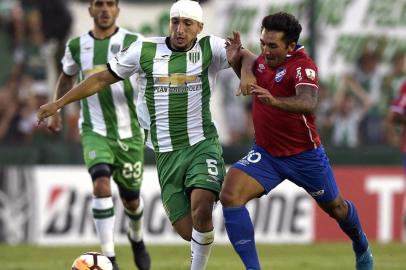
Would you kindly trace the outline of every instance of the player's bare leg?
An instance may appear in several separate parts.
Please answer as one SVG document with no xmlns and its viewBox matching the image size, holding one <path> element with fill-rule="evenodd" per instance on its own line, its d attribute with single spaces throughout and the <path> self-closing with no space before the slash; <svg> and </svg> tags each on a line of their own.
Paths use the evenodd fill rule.
<svg viewBox="0 0 406 270">
<path fill-rule="evenodd" d="M 191 214 L 193 226 L 191 241 L 191 270 L 201 270 L 205 269 L 209 258 L 214 239 L 214 230 L 212 220 L 212 213 L 215 200 L 215 194 L 210 191 L 202 189 L 194 189 L 191 194 Z"/>
<path fill-rule="evenodd" d="M 368 241 L 360 223 L 357 211 L 355 205 L 351 201 L 345 200 L 339 195 L 338 197 L 331 202 L 325 203 L 319 203 L 320 207 L 333 218 L 337 221 L 340 227 L 347 235 L 353 242 L 353 249 L 355 253 L 356 257 L 356 270 L 373 270 L 373 258 L 371 250 L 369 247 Z"/>
<path fill-rule="evenodd" d="M 178 234 L 184 239 L 191 242 L 191 270 L 201 270 L 205 269 L 209 258 L 211 249 L 214 239 L 214 233 L 212 219 L 212 214 L 215 197 L 213 192 L 201 189 L 194 189 L 191 194 L 191 213 L 178 221 L 173 225 Z"/>
</svg>

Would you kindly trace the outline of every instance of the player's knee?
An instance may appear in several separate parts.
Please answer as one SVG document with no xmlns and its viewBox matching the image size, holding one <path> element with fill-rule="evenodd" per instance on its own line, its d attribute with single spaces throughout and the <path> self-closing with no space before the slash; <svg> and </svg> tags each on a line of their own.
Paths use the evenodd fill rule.
<svg viewBox="0 0 406 270">
<path fill-rule="evenodd" d="M 93 181 L 94 181 L 100 178 L 110 178 L 111 174 L 112 174 L 112 170 L 110 165 L 102 163 L 92 166 L 89 170 L 89 172 Z"/>
<path fill-rule="evenodd" d="M 111 196 L 110 179 L 105 177 L 100 177 L 93 181 L 93 194 L 97 197 L 104 197 Z"/>
<path fill-rule="evenodd" d="M 233 192 L 227 189 L 223 189 L 220 193 L 220 201 L 224 208 L 225 207 L 232 207 L 239 203 L 238 202 L 238 197 L 235 192 Z"/>
<path fill-rule="evenodd" d="M 125 208 L 131 211 L 136 211 L 138 208 L 140 204 L 140 200 L 139 198 L 130 200 L 122 198 L 122 201 Z"/>
<path fill-rule="evenodd" d="M 140 204 L 140 192 L 138 191 L 133 191 L 127 190 L 121 187 L 119 187 L 119 191 L 120 197 L 122 201 L 125 208 L 131 211 L 136 211 L 138 208 Z"/>
<path fill-rule="evenodd" d="M 192 219 L 195 220 L 211 220 L 212 212 L 213 205 L 209 204 L 211 205 L 202 205 L 192 208 Z"/>
<path fill-rule="evenodd" d="M 331 217 L 338 221 L 345 220 L 345 219 L 347 215 L 347 210 L 346 206 L 342 203 L 333 203 L 327 207 L 326 211 L 330 217 Z"/>
<path fill-rule="evenodd" d="M 93 192 L 96 197 L 102 197 L 111 196 L 110 182 L 111 170 L 110 166 L 106 164 L 97 164 L 92 167 L 89 170 L 93 183 Z"/>
</svg>

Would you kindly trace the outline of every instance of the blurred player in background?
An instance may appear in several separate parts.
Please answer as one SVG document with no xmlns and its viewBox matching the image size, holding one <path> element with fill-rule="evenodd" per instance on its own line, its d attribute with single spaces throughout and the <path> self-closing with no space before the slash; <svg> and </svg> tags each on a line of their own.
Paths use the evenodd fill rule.
<svg viewBox="0 0 406 270">
<path fill-rule="evenodd" d="M 327 157 L 316 130 L 313 112 L 317 104 L 318 88 L 318 80 L 317 67 L 298 43 L 301 27 L 296 18 L 289 14 L 281 12 L 265 17 L 262 22 L 260 42 L 263 55 L 258 57 L 251 55 L 256 60 L 253 68 L 257 81 L 245 94 L 253 93 L 253 119 L 255 131 L 255 143 L 250 152 L 228 171 L 220 196 L 227 233 L 234 248 L 241 258 L 246 268 L 252 270 L 261 269 L 256 250 L 253 225 L 245 204 L 252 199 L 268 193 L 286 179 L 305 189 L 317 202 L 322 209 L 337 221 L 339 225 L 352 241 L 356 259 L 356 269 L 361 270 L 373 269 L 373 260 L 366 236 L 362 229 L 354 203 L 343 199 L 340 193 Z M 239 38 L 230 41 L 232 45 L 229 49 L 241 48 Z"/>
<path fill-rule="evenodd" d="M 115 216 L 110 180 L 111 175 L 117 185 L 125 211 L 129 219 L 128 236 L 132 249 L 135 263 L 139 270 L 150 270 L 150 257 L 143 242 L 142 230 L 143 203 L 140 193 L 144 162 L 144 136 L 138 122 L 135 107 L 135 87 L 132 80 L 127 79 L 105 87 L 97 94 L 81 101 L 81 112 L 79 121 L 84 159 L 93 181 L 93 200 L 92 204 L 93 218 L 103 254 L 107 256 L 112 262 L 115 270 L 119 269 L 116 258 L 113 236 L 114 232 Z M 116 20 L 119 14 L 119 0 L 89 0 L 89 12 L 94 21 L 94 26 L 92 30 L 76 38 L 71 39 L 66 46 L 65 54 L 62 60 L 63 68 L 57 83 L 55 97 L 59 96 L 72 88 L 77 77 L 82 80 L 93 74 L 106 69 L 106 63 L 120 51 L 142 37 L 138 34 L 130 32 L 116 25 Z M 61 120 L 59 114 L 54 114 L 47 123 L 50 130 L 59 131 L 61 127 Z"/>
<path fill-rule="evenodd" d="M 397 124 L 401 124 L 403 127 L 403 136 L 401 149 L 403 154 L 403 165 L 406 171 L 406 128 L 405 130 L 406 122 L 406 81 L 400 86 L 399 96 L 393 102 L 388 113 L 387 119 L 392 123 Z M 406 194 L 404 198 L 403 215 L 403 241 L 406 242 Z"/>
<path fill-rule="evenodd" d="M 214 36 L 197 37 L 203 28 L 203 12 L 197 1 L 181 0 L 172 5 L 170 12 L 170 36 L 136 41 L 108 64 L 108 70 L 93 75 L 71 90 L 66 95 L 54 102 L 41 106 L 38 115 L 39 121 L 55 113 L 58 109 L 71 102 L 91 95 L 103 88 L 138 73 L 140 78 L 140 90 L 137 103 L 137 110 L 142 127 L 148 130 L 147 144 L 155 150 L 162 201 L 168 217 L 178 234 L 184 239 L 191 242 L 191 270 L 205 269 L 214 239 L 212 216 L 213 206 L 218 197 L 225 173 L 225 169 L 221 146 L 218 140 L 218 135 L 211 116 L 210 107 L 210 99 L 215 76 L 218 71 L 229 67 L 225 46 L 225 40 Z M 252 72 L 248 72 L 251 76 L 246 76 L 254 78 Z"/>
</svg>

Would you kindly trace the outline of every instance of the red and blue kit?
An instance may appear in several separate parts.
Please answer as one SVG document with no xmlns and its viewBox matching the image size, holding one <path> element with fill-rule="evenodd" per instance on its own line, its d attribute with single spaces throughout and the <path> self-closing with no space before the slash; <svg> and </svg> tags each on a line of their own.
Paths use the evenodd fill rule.
<svg viewBox="0 0 406 270">
<path fill-rule="evenodd" d="M 271 154 L 276 157 L 295 155 L 304 151 L 317 148 L 320 144 L 320 139 L 315 127 L 315 116 L 311 114 L 292 113 L 263 103 L 255 96 L 253 98 L 253 118 L 256 140 L 256 144 L 267 150 Z M 286 60 L 282 65 L 275 69 L 268 67 L 263 56 L 258 57 L 254 66 L 254 73 L 256 77 L 258 85 L 268 90 L 274 97 L 290 97 L 296 95 L 296 87 L 300 85 L 304 85 L 318 89 L 318 81 L 317 66 L 304 51 L 303 45 L 296 49 Z"/>
<path fill-rule="evenodd" d="M 254 96 L 253 101 L 253 118 L 256 142 L 246 156 L 231 166 L 243 171 L 258 181 L 264 187 L 264 194 L 268 193 L 286 179 L 303 188 L 318 202 L 330 202 L 338 196 L 339 192 L 332 170 L 316 129 L 314 114 L 294 113 L 267 105 Z M 291 97 L 296 95 L 296 88 L 301 85 L 318 89 L 317 67 L 300 46 L 293 54 L 288 56 L 283 64 L 274 70 L 267 66 L 265 60 L 262 56 L 258 57 L 254 66 L 258 85 L 269 90 L 274 97 Z"/>
</svg>

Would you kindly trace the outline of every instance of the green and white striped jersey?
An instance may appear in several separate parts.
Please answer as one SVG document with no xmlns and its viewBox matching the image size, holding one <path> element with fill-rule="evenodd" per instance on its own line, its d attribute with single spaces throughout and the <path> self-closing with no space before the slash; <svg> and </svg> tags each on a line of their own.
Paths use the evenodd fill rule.
<svg viewBox="0 0 406 270">
<path fill-rule="evenodd" d="M 213 122 L 210 110 L 210 100 L 217 71 L 230 67 L 226 57 L 225 40 L 214 36 L 205 36 L 198 39 L 195 45 L 188 52 L 173 51 L 167 46 L 168 38 L 162 37 L 145 39 L 134 42 L 128 49 L 124 50 L 108 63 L 110 71 L 120 78 L 127 78 L 135 73 L 139 73 L 139 93 L 137 101 L 137 112 L 141 126 L 149 131 L 146 144 L 157 152 L 166 152 L 180 149 L 197 143 L 207 138 L 217 137 L 217 131 Z"/>
<path fill-rule="evenodd" d="M 79 126 L 81 133 L 91 131 L 113 139 L 123 139 L 141 135 L 135 107 L 136 94 L 136 75 L 129 79 L 118 82 L 81 101 L 81 110 L 79 122 Z M 94 38 L 90 32 L 69 40 L 66 46 L 65 54 L 62 60 L 63 72 L 68 75 L 79 75 L 79 79 L 82 80 L 97 72 L 106 69 L 106 63 L 124 48 L 128 47 L 131 43 L 143 37 L 138 34 L 130 32 L 122 28 L 118 28 L 114 34 L 107 38 L 101 40 Z"/>
</svg>

